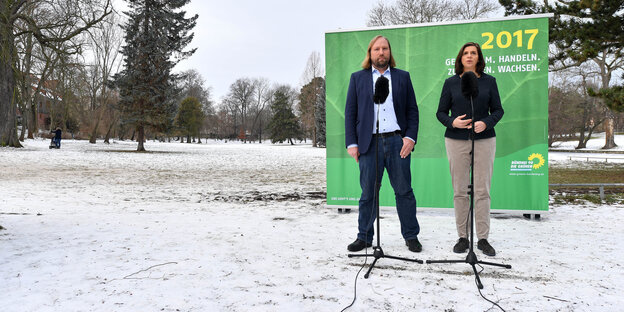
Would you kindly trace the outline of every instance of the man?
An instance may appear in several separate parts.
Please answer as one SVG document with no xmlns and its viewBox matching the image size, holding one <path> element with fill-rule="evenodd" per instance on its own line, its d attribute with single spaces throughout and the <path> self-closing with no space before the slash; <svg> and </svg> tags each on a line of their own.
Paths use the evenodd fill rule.
<svg viewBox="0 0 624 312">
<path fill-rule="evenodd" d="M 419 116 L 414 92 L 409 73 L 395 68 L 395 62 L 388 39 L 382 36 L 375 36 L 369 44 L 367 54 L 362 64 L 363 69 L 351 75 L 345 107 L 345 131 L 347 151 L 359 164 L 362 193 L 359 202 L 358 233 L 356 240 L 347 247 L 349 251 L 355 252 L 371 246 L 374 233 L 373 224 L 376 216 L 374 204 L 375 188 L 375 141 L 378 140 L 378 170 L 377 177 L 380 186 L 384 170 L 387 169 L 390 182 L 395 192 L 396 205 L 401 225 L 401 232 L 410 251 L 419 252 L 423 249 L 417 237 L 420 230 L 416 215 L 416 202 L 411 185 L 410 156 L 417 139 Z M 381 76 L 389 80 L 389 95 L 378 105 L 373 102 L 376 82 Z M 377 120 L 379 129 L 379 135 L 374 135 L 377 131 Z"/>
<path fill-rule="evenodd" d="M 55 148 L 60 149 L 61 143 L 61 141 L 62 131 L 60 127 L 57 127 L 54 132 L 55 134 L 53 141 L 54 141 L 55 147 Z"/>
</svg>

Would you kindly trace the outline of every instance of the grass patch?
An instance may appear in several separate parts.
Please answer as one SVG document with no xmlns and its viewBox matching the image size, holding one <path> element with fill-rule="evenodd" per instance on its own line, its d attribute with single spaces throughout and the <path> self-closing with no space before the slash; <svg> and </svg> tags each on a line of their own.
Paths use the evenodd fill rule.
<svg viewBox="0 0 624 312">
<path fill-rule="evenodd" d="M 621 165 L 617 166 L 606 165 L 600 166 L 595 166 L 595 165 L 588 168 L 549 168 L 549 183 L 552 184 L 581 183 L 624 183 L 624 166 Z"/>
<path fill-rule="evenodd" d="M 573 168 L 565 167 L 549 167 L 549 184 L 598 183 L 624 183 L 624 166 L 620 164 L 593 163 L 583 162 L 577 166 Z M 598 187 L 552 187 L 550 193 L 552 196 L 553 204 L 558 205 L 592 203 L 598 205 L 602 204 L 615 205 L 624 204 L 624 187 L 605 187 L 605 200 L 603 203 L 600 199 Z"/>
<path fill-rule="evenodd" d="M 597 205 L 603 204 L 612 205 L 620 205 L 624 204 L 624 193 L 617 193 L 605 195 L 605 200 L 603 203 L 600 199 L 599 195 L 595 194 L 573 193 L 555 193 L 552 197 L 552 204 L 557 205 L 576 204 L 580 204 L 591 203 Z"/>
</svg>

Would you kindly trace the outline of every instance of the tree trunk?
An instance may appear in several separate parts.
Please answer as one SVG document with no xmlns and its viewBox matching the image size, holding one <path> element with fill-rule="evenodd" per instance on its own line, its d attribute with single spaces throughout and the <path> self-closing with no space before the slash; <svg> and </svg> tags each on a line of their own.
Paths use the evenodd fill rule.
<svg viewBox="0 0 624 312">
<path fill-rule="evenodd" d="M 109 124 L 108 130 L 105 136 L 104 143 L 106 144 L 110 144 L 109 140 L 111 135 L 112 130 L 114 126 L 117 122 L 117 119 L 113 118 L 113 120 L 110 125 Z"/>
<path fill-rule="evenodd" d="M 27 123 L 26 119 L 23 118 L 23 112 L 22 115 L 22 125 L 21 132 L 19 137 L 19 141 L 22 142 L 24 142 L 25 134 L 27 127 Z"/>
<path fill-rule="evenodd" d="M 614 120 L 609 111 L 608 114 L 609 114 L 605 120 L 604 129 L 605 127 L 605 146 L 601 149 L 609 149 L 613 148 L 617 146 L 615 143 L 614 138 Z"/>
<path fill-rule="evenodd" d="M 597 127 L 593 127 L 591 128 L 590 128 L 587 136 L 583 143 L 584 147 L 586 147 L 588 141 L 590 140 L 593 133 L 593 130 Z"/>
<path fill-rule="evenodd" d="M 611 111 L 607 108 L 604 127 L 605 133 L 605 144 L 602 149 L 609 149 L 613 148 L 617 146 L 614 140 L 614 117 Z M 600 74 L 602 81 L 602 88 L 608 89 L 611 78 L 612 71 L 607 66 L 606 56 L 608 55 L 608 51 L 604 50 L 606 51 L 602 51 L 602 57 L 593 60 L 598 64 L 601 72 Z M 602 104 L 605 105 L 603 99 Z"/>
<path fill-rule="evenodd" d="M 100 121 L 102 117 L 104 110 L 101 106 L 98 113 L 98 111 L 95 112 L 96 118 L 95 124 L 93 129 L 90 135 L 90 138 L 89 143 L 94 144 L 96 144 L 97 134 L 97 132 L 99 127 Z"/>
<path fill-rule="evenodd" d="M 144 137 L 145 139 L 144 127 L 141 125 L 137 127 L 138 134 L 137 136 L 137 140 L 138 144 L 137 151 L 142 152 L 142 151 L 146 151 L 144 147 Z"/>
<path fill-rule="evenodd" d="M 585 131 L 586 130 L 581 130 L 579 138 L 578 143 L 575 149 L 577 149 L 586 148 Z"/>
<path fill-rule="evenodd" d="M 28 137 L 30 139 L 34 139 L 34 134 L 38 132 L 38 122 L 37 113 L 38 109 L 37 100 L 38 96 L 36 94 L 30 105 L 30 111 L 29 109 L 30 114 L 29 119 L 30 117 L 29 125 L 28 129 L 29 129 L 27 138 Z"/>
<path fill-rule="evenodd" d="M 5 21 L 0 21 L 0 30 L 2 34 L 0 37 L 0 146 L 19 147 L 23 147 L 18 139 L 17 132 L 15 94 L 15 78 L 13 68 L 13 60 L 15 56 L 13 35 L 11 30 Z"/>
</svg>

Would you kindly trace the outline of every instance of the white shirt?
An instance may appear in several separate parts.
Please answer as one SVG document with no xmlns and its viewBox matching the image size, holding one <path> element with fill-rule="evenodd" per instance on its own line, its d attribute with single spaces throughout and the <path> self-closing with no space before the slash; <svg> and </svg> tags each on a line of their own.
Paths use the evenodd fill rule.
<svg viewBox="0 0 624 312">
<path fill-rule="evenodd" d="M 391 77 L 390 68 L 389 66 L 382 76 L 386 77 L 389 81 L 389 94 L 384 103 L 380 104 L 374 104 L 374 115 L 372 133 L 375 134 L 376 130 L 377 115 L 379 112 L 379 133 L 385 133 L 400 130 L 397 120 L 393 104 L 392 89 L 392 82 Z M 377 80 L 382 74 L 373 66 L 371 66 L 373 83 L 373 93 L 374 95 L 375 84 Z M 351 144 L 346 148 L 357 147 L 359 146 L 356 144 Z M 405 138 L 407 138 L 414 142 L 416 142 L 411 138 L 406 136 Z"/>
<path fill-rule="evenodd" d="M 392 81 L 389 67 L 383 74 L 389 81 L 389 94 L 384 103 L 378 104 L 374 104 L 374 115 L 372 133 L 376 134 L 376 128 L 377 118 L 379 118 L 379 133 L 385 133 L 394 132 L 400 129 L 397 120 L 393 104 L 392 89 Z M 373 88 L 373 94 L 374 94 L 375 84 L 377 80 L 382 74 L 375 67 L 371 66 L 372 70 Z"/>
</svg>

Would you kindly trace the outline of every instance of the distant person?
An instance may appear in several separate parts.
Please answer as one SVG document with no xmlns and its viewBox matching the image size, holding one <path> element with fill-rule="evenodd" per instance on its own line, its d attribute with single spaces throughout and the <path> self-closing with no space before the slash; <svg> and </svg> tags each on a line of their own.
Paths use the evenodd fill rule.
<svg viewBox="0 0 624 312">
<path fill-rule="evenodd" d="M 60 127 L 58 127 L 52 132 L 55 133 L 53 140 L 54 142 L 55 148 L 60 149 L 61 145 L 61 139 L 62 131 Z"/>
<path fill-rule="evenodd" d="M 347 153 L 359 163 L 360 175 L 360 184 L 362 191 L 359 203 L 358 230 L 357 239 L 348 246 L 348 250 L 354 252 L 372 246 L 374 231 L 373 226 L 376 216 L 374 201 L 375 189 L 375 140 L 379 140 L 377 181 L 381 184 L 384 168 L 387 169 L 390 182 L 395 192 L 396 206 L 401 226 L 401 232 L 410 252 L 420 252 L 423 248 L 417 237 L 420 229 L 416 214 L 416 200 L 411 186 L 410 155 L 416 142 L 418 131 L 419 113 L 411 80 L 408 72 L 395 68 L 395 62 L 388 39 L 382 36 L 376 36 L 369 43 L 368 50 L 362 65 L 363 69 L 352 74 L 347 93 L 345 112 L 345 134 Z M 375 85 L 378 79 L 388 79 L 387 97 L 379 104 L 374 104 Z M 379 114 L 379 135 L 374 135 Z"/>
<path fill-rule="evenodd" d="M 496 254 L 495 250 L 488 241 L 490 228 L 490 187 L 496 148 L 496 140 L 494 127 L 500 120 L 504 114 L 495 78 L 484 73 L 485 61 L 479 45 L 473 42 L 468 42 L 462 46 L 456 58 L 455 67 L 455 75 L 449 78 L 444 82 L 437 112 L 437 119 L 447 128 L 445 134 L 445 143 L 454 193 L 454 206 L 457 230 L 459 238 L 453 249 L 454 253 L 462 253 L 467 251 L 469 244 L 467 237 L 470 225 L 469 221 L 470 199 L 468 193 L 468 187 L 470 183 L 471 143 L 470 134 L 474 119 L 475 142 L 474 167 L 474 214 L 478 241 L 477 246 L 485 255 L 492 256 Z M 462 94 L 461 85 L 461 78 L 464 73 L 469 71 L 474 72 L 478 78 L 478 96 L 473 99 L 474 111 L 474 118 L 471 114 L 471 102 Z"/>
</svg>

